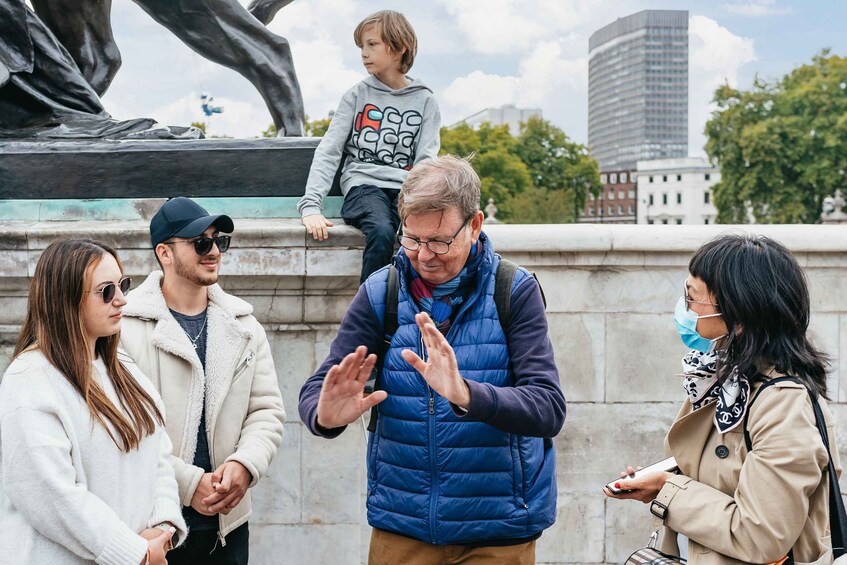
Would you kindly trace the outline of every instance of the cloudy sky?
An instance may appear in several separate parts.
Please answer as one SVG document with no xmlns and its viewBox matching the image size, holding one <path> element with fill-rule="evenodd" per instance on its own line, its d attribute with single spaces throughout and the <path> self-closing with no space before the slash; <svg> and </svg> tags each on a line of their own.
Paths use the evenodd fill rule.
<svg viewBox="0 0 847 565">
<path fill-rule="evenodd" d="M 544 115 L 579 143 L 587 141 L 587 41 L 592 32 L 616 19 L 644 9 L 685 9 L 689 10 L 690 154 L 702 154 L 703 127 L 710 111 L 709 102 L 714 88 L 723 82 L 748 88 L 756 76 L 768 79 L 777 78 L 828 46 L 835 54 L 847 55 L 847 36 L 842 28 L 847 19 L 847 2 L 838 0 L 527 0 L 296 0 L 279 13 L 269 29 L 290 40 L 308 117 L 321 118 L 334 108 L 345 90 L 366 76 L 351 35 L 356 23 L 371 12 L 388 8 L 405 12 L 419 37 L 419 53 L 410 75 L 427 83 L 435 92 L 447 126 L 484 108 L 508 103 L 541 109 Z M 130 0 L 113 0 L 112 27 L 123 56 L 123 66 L 103 100 L 108 110 L 117 118 L 149 116 L 169 125 L 203 120 L 199 97 L 205 91 L 225 110 L 211 120 L 211 133 L 239 137 L 255 137 L 272 121 L 261 98 L 244 78 L 197 55 L 149 17 Z"/>
</svg>

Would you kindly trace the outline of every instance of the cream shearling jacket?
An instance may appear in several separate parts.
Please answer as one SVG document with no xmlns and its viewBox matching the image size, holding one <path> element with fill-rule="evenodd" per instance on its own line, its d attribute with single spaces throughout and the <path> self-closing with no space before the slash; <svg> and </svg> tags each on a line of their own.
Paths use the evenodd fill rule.
<svg viewBox="0 0 847 565">
<path fill-rule="evenodd" d="M 793 548 L 795 563 L 831 563 L 829 528 L 827 453 L 815 424 L 814 410 L 807 392 L 799 383 L 784 381 L 765 389 L 750 409 L 747 428 L 752 440 L 752 451 L 747 452 L 742 425 L 724 434 L 718 433 L 714 424 L 714 403 L 693 411 L 690 401 L 686 400 L 666 438 L 666 445 L 683 472 L 666 483 L 656 499 L 668 506 L 662 550 L 677 555 L 676 531 L 689 537 L 688 564 L 693 565 L 725 565 L 743 563 L 769 563 L 780 560 Z M 825 399 L 818 398 L 825 418 L 836 471 L 841 471 L 833 419 Z"/>
<path fill-rule="evenodd" d="M 159 390 L 168 415 L 166 428 L 173 444 L 173 463 L 182 504 L 189 507 L 204 470 L 193 465 L 197 433 L 204 401 L 206 412 L 208 441 L 212 466 L 216 468 L 227 461 L 238 461 L 252 474 L 252 488 L 267 470 L 281 443 L 285 413 L 269 344 L 264 329 L 252 315 L 252 305 L 224 292 L 218 284 L 208 287 L 206 373 L 186 333 L 170 313 L 161 290 L 162 271 L 153 271 L 141 285 L 129 293 L 123 315 L 121 340 L 123 347 Z M 252 510 L 250 490 L 228 515 L 220 514 L 218 535 L 224 545 L 227 534 L 247 521 Z"/>
<path fill-rule="evenodd" d="M 167 520 L 178 528 L 173 540 L 185 540 L 186 533 L 170 459 L 171 443 L 164 429 L 159 425 L 153 434 L 143 437 L 137 449 L 125 453 L 116 445 L 104 427 L 94 419 L 79 392 L 37 349 L 19 354 L 5 371 L 0 389 L 0 458 L 2 462 L 0 504 L 0 562 L 21 565 L 77 565 L 95 563 L 105 565 L 138 565 L 145 557 L 149 543 L 138 534 Z M 118 398 L 103 362 L 98 359 L 93 364 L 95 378 L 107 396 L 118 406 Z M 133 364 L 122 358 L 122 362 L 162 410 L 161 402 L 152 384 Z"/>
</svg>

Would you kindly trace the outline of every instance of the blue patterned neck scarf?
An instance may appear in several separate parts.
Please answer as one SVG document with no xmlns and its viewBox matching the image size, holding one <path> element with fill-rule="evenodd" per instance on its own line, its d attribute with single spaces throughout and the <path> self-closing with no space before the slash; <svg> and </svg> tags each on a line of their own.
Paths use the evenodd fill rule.
<svg viewBox="0 0 847 565">
<path fill-rule="evenodd" d="M 471 247 L 468 260 L 462 270 L 451 280 L 439 285 L 434 285 L 422 279 L 409 262 L 410 293 L 421 310 L 429 314 L 436 326 L 442 334 L 446 335 L 450 328 L 455 315 L 467 296 L 472 285 L 475 280 L 479 264 L 484 254 L 479 252 L 481 247 L 479 241 Z"/>
</svg>

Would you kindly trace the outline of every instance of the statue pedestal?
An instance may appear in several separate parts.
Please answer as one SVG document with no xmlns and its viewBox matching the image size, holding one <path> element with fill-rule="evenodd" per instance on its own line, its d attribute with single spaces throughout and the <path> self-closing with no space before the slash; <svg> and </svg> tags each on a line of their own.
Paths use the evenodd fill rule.
<svg viewBox="0 0 847 565">
<path fill-rule="evenodd" d="M 303 193 L 309 170 L 319 138 L 259 138 L 251 139 L 159 140 L 129 141 L 0 141 L 0 221 L 106 220 L 149 220 L 165 199 L 174 196 L 191 196 L 208 209 L 222 211 L 239 218 L 298 218 L 296 202 Z M 337 175 L 325 207 L 326 217 L 339 217 L 342 200 Z"/>
<path fill-rule="evenodd" d="M 193 197 L 260 197 L 301 196 L 319 138 L 259 138 L 249 139 L 161 140 L 127 141 L 18 141 L 0 142 L 0 199 L 165 198 L 178 195 Z M 331 195 L 341 195 L 336 180 Z"/>
</svg>

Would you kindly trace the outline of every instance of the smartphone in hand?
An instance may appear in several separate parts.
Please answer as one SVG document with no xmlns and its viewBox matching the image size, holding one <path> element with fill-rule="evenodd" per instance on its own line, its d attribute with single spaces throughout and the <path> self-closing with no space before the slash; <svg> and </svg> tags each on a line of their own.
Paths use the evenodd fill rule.
<svg viewBox="0 0 847 565">
<path fill-rule="evenodd" d="M 675 458 L 671 457 L 652 464 L 635 472 L 633 475 L 626 476 L 611 481 L 605 486 L 614 494 L 623 494 L 631 491 L 615 488 L 615 483 L 619 482 L 622 479 L 629 479 L 641 477 L 649 474 L 666 471 L 667 472 L 674 472 L 678 470 L 678 466 Z"/>
</svg>

